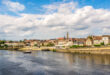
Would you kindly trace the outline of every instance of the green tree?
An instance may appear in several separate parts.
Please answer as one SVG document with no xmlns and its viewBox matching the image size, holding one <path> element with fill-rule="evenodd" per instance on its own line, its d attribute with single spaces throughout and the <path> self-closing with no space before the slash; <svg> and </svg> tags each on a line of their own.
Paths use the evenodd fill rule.
<svg viewBox="0 0 110 75">
<path fill-rule="evenodd" d="M 2 40 L 1 42 L 0 40 L 0 44 L 3 44 L 7 41 Z"/>
<path fill-rule="evenodd" d="M 101 44 L 101 45 L 105 45 L 103 41 Z"/>
<path fill-rule="evenodd" d="M 52 46 L 56 46 L 52 43 L 49 43 L 46 45 L 51 47 Z"/>
<path fill-rule="evenodd" d="M 36 44 L 34 44 L 34 46 L 39 46 Z"/>
</svg>

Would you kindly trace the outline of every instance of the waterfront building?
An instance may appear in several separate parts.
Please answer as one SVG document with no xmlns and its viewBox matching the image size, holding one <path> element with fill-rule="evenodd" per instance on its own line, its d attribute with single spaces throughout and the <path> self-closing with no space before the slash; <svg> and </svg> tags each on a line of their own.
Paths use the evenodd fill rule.
<svg viewBox="0 0 110 75">
<path fill-rule="evenodd" d="M 13 41 L 9 42 L 11 41 L 6 41 L 5 44 L 9 46 L 17 47 L 21 47 L 25 46 L 24 42 Z"/>
<path fill-rule="evenodd" d="M 86 40 L 86 46 L 87 46 L 100 45 L 103 41 L 102 40 L 102 36 L 88 36 Z"/>
<path fill-rule="evenodd" d="M 110 35 L 103 35 L 102 38 L 102 40 L 106 46 L 107 45 L 110 44 Z"/>
<path fill-rule="evenodd" d="M 96 45 L 100 45 L 103 41 L 102 40 L 102 36 L 93 36 L 93 44 Z"/>
<path fill-rule="evenodd" d="M 86 45 L 86 39 L 84 38 L 74 38 L 72 39 L 73 41 L 73 45 L 84 46 Z"/>
<path fill-rule="evenodd" d="M 86 46 L 92 46 L 93 44 L 93 40 L 92 36 L 88 36 L 86 40 Z"/>
<path fill-rule="evenodd" d="M 69 38 L 69 33 L 67 31 L 66 38 L 64 37 L 66 36 L 59 38 L 57 38 L 57 43 L 56 47 L 59 48 L 67 48 L 73 45 L 73 43 L 72 38 Z"/>
</svg>

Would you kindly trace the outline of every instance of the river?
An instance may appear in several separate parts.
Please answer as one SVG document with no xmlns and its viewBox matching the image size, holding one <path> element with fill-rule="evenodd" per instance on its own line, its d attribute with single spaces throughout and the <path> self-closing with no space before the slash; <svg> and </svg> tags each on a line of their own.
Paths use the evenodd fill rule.
<svg viewBox="0 0 110 75">
<path fill-rule="evenodd" d="M 46 51 L 34 51 L 30 54 L 25 54 L 22 52 L 16 51 L 0 50 L 0 75 L 110 75 L 110 55 L 100 55 L 84 54 L 76 54 L 66 53 L 62 53 Z"/>
</svg>

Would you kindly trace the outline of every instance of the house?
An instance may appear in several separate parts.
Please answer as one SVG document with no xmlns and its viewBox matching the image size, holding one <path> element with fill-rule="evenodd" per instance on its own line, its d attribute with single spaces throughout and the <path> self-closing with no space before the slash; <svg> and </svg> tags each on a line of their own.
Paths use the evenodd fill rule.
<svg viewBox="0 0 110 75">
<path fill-rule="evenodd" d="M 69 47 L 73 45 L 73 42 L 71 38 L 66 39 L 65 37 L 63 38 L 59 38 L 57 39 L 57 43 L 56 47 L 59 48 L 65 48 Z"/>
<path fill-rule="evenodd" d="M 9 46 L 18 47 L 22 47 L 26 45 L 22 42 L 15 41 L 9 42 L 11 41 L 6 41 L 5 44 Z"/>
<path fill-rule="evenodd" d="M 86 46 L 92 46 L 93 44 L 93 40 L 91 36 L 88 36 L 86 40 Z"/>
<path fill-rule="evenodd" d="M 86 40 L 86 46 L 87 46 L 100 45 L 103 41 L 102 40 L 102 36 L 88 36 Z"/>
<path fill-rule="evenodd" d="M 85 46 L 86 44 L 86 39 L 84 38 L 74 38 L 72 39 L 73 41 L 73 45 Z"/>
<path fill-rule="evenodd" d="M 103 41 L 102 40 L 102 36 L 93 36 L 93 44 L 96 45 L 100 45 Z"/>
<path fill-rule="evenodd" d="M 55 39 L 51 39 L 47 40 L 41 40 L 40 42 L 40 46 L 53 46 L 57 44 L 57 40 Z"/>
<path fill-rule="evenodd" d="M 102 35 L 102 40 L 104 43 L 106 45 L 110 44 L 110 35 Z"/>
<path fill-rule="evenodd" d="M 28 46 L 34 47 L 34 46 L 39 44 L 40 42 L 40 40 L 24 40 L 25 45 Z"/>
</svg>

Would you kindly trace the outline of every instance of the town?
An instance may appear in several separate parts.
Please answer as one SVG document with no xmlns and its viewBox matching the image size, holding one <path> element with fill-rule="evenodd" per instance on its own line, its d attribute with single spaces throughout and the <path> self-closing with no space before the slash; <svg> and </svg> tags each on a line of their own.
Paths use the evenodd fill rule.
<svg viewBox="0 0 110 75">
<path fill-rule="evenodd" d="M 56 49 L 62 49 L 73 48 L 77 48 L 90 47 L 94 47 L 109 46 L 110 44 L 110 35 L 95 36 L 93 35 L 89 36 L 86 38 L 71 38 L 70 39 L 69 34 L 68 31 L 65 38 L 65 36 L 63 37 L 58 38 L 54 39 L 46 40 L 38 40 L 34 39 L 28 40 L 26 39 L 18 41 L 9 41 L 1 40 L 0 43 L 0 47 L 1 49 L 6 48 L 17 48 L 15 47 L 19 48 L 17 47 L 21 48 L 26 47 L 24 48 L 29 47 L 27 48 L 32 47 L 30 48 L 35 47 L 39 47 L 37 48 L 43 47 L 47 47 L 45 48 L 50 47 L 52 47 Z"/>
</svg>

